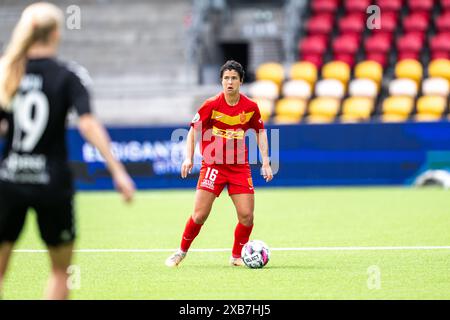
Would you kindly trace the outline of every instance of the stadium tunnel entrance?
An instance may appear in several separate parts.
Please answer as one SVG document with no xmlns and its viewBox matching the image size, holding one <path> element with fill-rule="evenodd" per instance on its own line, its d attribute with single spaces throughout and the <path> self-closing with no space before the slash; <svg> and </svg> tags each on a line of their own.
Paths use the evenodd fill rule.
<svg viewBox="0 0 450 320">
<path fill-rule="evenodd" d="M 222 42 L 220 45 L 220 50 L 223 58 L 222 61 L 224 62 L 228 60 L 235 60 L 241 63 L 244 68 L 246 72 L 245 79 L 246 82 L 254 80 L 254 75 L 250 72 L 248 63 L 249 61 L 249 43 L 246 41 L 240 41 L 238 42 Z"/>
</svg>

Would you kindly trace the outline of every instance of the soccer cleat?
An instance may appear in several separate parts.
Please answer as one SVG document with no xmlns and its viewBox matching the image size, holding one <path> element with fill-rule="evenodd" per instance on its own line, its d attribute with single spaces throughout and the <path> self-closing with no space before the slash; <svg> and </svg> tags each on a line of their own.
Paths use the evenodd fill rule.
<svg viewBox="0 0 450 320">
<path fill-rule="evenodd" d="M 166 259 L 165 264 L 166 266 L 170 267 L 174 267 L 178 266 L 181 261 L 185 258 L 186 254 L 187 253 L 180 250 L 177 250 L 176 252 Z"/>
<path fill-rule="evenodd" d="M 242 258 L 237 258 L 231 257 L 229 262 L 230 262 L 231 267 L 232 266 L 244 266 L 244 262 L 243 262 Z"/>
</svg>

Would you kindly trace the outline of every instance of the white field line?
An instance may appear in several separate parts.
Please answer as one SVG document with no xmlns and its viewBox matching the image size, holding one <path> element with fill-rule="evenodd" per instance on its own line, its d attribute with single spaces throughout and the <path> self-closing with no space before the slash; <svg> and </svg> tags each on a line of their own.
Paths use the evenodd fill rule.
<svg viewBox="0 0 450 320">
<path fill-rule="evenodd" d="M 450 246 L 378 246 L 372 247 L 314 247 L 292 248 L 271 248 L 270 251 L 374 251 L 407 250 L 450 250 Z M 77 249 L 73 252 L 82 253 L 147 253 L 170 252 L 177 250 L 175 249 Z M 191 249 L 190 252 L 226 252 L 231 250 L 231 248 L 219 248 L 215 249 Z M 40 249 L 36 250 L 30 249 L 18 249 L 13 251 L 17 253 L 46 253 L 47 250 Z"/>
</svg>

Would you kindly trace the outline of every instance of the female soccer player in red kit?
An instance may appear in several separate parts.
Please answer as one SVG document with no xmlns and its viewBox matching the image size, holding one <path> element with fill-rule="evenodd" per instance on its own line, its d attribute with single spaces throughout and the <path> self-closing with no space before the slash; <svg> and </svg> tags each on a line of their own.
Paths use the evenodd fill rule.
<svg viewBox="0 0 450 320">
<path fill-rule="evenodd" d="M 234 235 L 235 235 L 230 264 L 234 266 L 239 266 L 243 265 L 241 254 L 242 247 L 249 239 L 253 227 L 254 191 L 248 157 L 248 152 L 245 142 L 245 132 L 250 129 L 255 129 L 258 144 L 262 158 L 262 172 L 267 183 L 274 177 L 269 163 L 267 137 L 257 104 L 239 92 L 245 75 L 243 68 L 237 61 L 231 60 L 226 62 L 220 70 L 223 92 L 207 100 L 199 110 L 192 121 L 190 130 L 187 137 L 187 154 L 181 168 L 181 175 L 183 179 L 192 171 L 196 137 L 200 134 L 201 140 L 202 165 L 198 181 L 193 214 L 189 218 L 185 227 L 180 248 L 166 260 L 166 266 L 175 267 L 184 259 L 188 250 L 210 213 L 214 201 L 226 186 L 237 212 L 238 220 Z"/>
</svg>

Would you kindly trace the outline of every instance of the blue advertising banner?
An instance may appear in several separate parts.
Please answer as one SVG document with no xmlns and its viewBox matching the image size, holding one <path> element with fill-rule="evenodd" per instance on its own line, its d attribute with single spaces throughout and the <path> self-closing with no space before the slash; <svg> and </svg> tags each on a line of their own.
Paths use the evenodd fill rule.
<svg viewBox="0 0 450 320">
<path fill-rule="evenodd" d="M 428 169 L 450 168 L 450 122 L 426 123 L 377 123 L 267 126 L 275 177 L 268 185 L 260 175 L 260 165 L 252 165 L 253 180 L 256 186 L 322 186 L 345 185 L 402 185 L 411 183 L 419 174 Z M 180 179 L 180 168 L 186 144 L 179 137 L 187 133 L 187 128 L 165 127 L 130 127 L 128 128 L 108 128 L 112 141 L 114 154 L 124 163 L 135 181 L 138 188 L 194 188 L 197 181 L 201 158 L 197 150 L 194 171 L 187 179 Z M 70 161 L 76 178 L 76 187 L 80 189 L 99 190 L 112 188 L 111 180 L 98 151 L 82 139 L 77 130 L 69 129 L 67 135 Z"/>
</svg>

